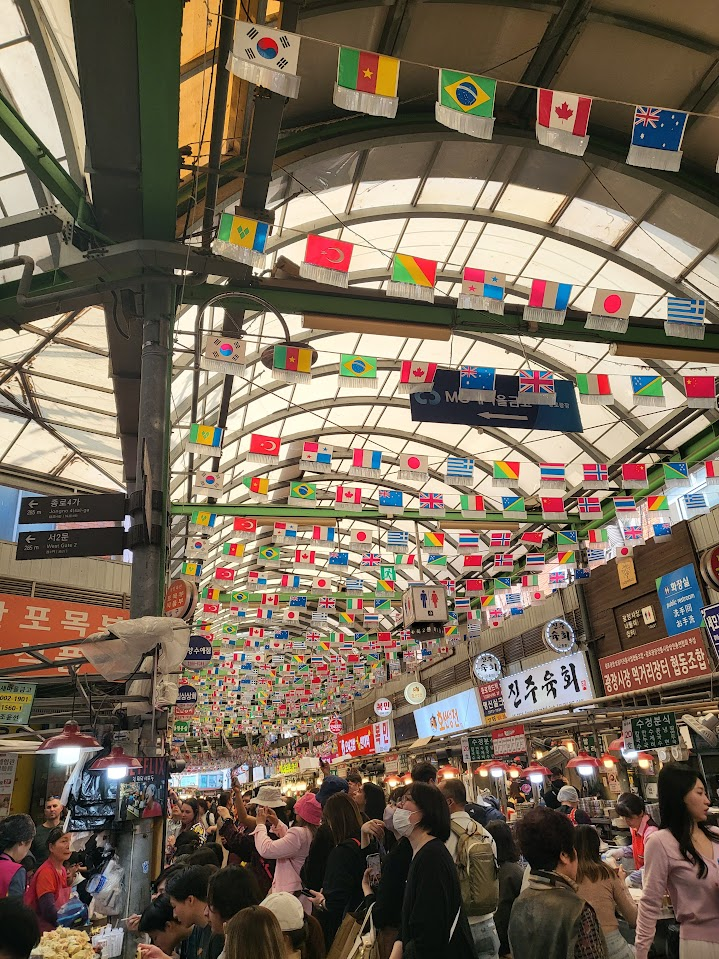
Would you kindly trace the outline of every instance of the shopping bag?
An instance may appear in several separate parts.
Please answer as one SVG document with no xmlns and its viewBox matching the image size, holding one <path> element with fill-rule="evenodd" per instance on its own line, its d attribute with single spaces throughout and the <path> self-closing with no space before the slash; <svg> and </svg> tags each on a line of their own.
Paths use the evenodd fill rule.
<svg viewBox="0 0 719 959">
<path fill-rule="evenodd" d="M 361 926 L 350 912 L 343 919 L 341 924 L 334 938 L 326 959 L 348 959 L 349 953 L 354 944 L 356 938 Z"/>
</svg>

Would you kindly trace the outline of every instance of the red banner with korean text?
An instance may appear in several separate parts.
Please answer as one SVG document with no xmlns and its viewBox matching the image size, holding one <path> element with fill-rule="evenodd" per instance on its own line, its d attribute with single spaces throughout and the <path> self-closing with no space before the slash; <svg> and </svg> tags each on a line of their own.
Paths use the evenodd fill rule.
<svg viewBox="0 0 719 959">
<path fill-rule="evenodd" d="M 599 663 L 606 695 L 611 695 L 651 688 L 711 673 L 713 668 L 704 644 L 701 629 L 694 629 L 651 643 L 629 649 L 600 659 Z"/>
<path fill-rule="evenodd" d="M 56 665 L 45 670 L 29 673 L 30 676 L 63 675 L 68 672 L 62 665 L 62 661 L 75 660 L 82 657 L 80 642 L 91 634 L 105 630 L 112 623 L 129 619 L 129 610 L 118 608 L 68 602 L 0 593 L 0 670 L 14 667 L 38 665 L 38 660 L 22 652 L 8 656 L 4 655 L 2 651 L 24 647 L 32 648 L 45 644 L 67 641 L 67 645 L 44 651 L 43 655 Z M 80 668 L 81 673 L 95 673 L 94 669 L 88 664 Z M 23 674 L 13 674 L 13 678 L 20 678 Z"/>
</svg>

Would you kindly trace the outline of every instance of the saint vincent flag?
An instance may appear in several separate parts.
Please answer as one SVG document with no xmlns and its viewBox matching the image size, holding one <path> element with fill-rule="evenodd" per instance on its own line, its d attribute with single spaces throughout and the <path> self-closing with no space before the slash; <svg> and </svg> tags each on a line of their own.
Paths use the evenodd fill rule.
<svg viewBox="0 0 719 959">
<path fill-rule="evenodd" d="M 264 253 L 269 231 L 269 224 L 246 217 L 223 213 L 220 218 L 218 233 L 213 249 L 217 246 L 217 252 L 239 259 L 243 262 L 255 263 L 259 254 L 258 266 L 264 262 Z M 247 258 L 244 254 L 239 252 L 245 250 L 256 256 Z"/>
<path fill-rule="evenodd" d="M 497 81 L 493 79 L 442 68 L 440 72 L 439 89 L 439 102 L 442 106 L 476 116 L 493 117 Z"/>
<path fill-rule="evenodd" d="M 337 81 L 338 86 L 367 93 L 388 97 L 397 97 L 397 91 L 400 61 L 391 57 L 347 47 L 340 47 L 338 60 Z"/>
</svg>

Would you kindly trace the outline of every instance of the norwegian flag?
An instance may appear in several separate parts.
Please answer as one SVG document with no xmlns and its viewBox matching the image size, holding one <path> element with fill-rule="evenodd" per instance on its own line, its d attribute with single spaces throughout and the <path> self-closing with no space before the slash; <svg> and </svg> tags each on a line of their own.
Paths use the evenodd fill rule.
<svg viewBox="0 0 719 959">
<path fill-rule="evenodd" d="M 379 554 L 375 553 L 366 553 L 362 555 L 360 563 L 361 567 L 375 567 L 381 565 L 381 558 Z"/>
<path fill-rule="evenodd" d="M 419 506 L 420 510 L 433 511 L 435 514 L 444 511 L 443 494 L 435 493 L 419 493 Z"/>
<path fill-rule="evenodd" d="M 518 377 L 519 384 L 518 401 L 534 405 L 555 405 L 556 401 L 554 374 L 539 370 L 524 370 L 519 372 Z"/>
<path fill-rule="evenodd" d="M 606 486 L 609 481 L 608 470 L 608 464 L 602 463 L 582 463 L 583 476 L 582 485 L 588 488 L 600 488 Z"/>
<path fill-rule="evenodd" d="M 453 596 L 456 591 L 456 580 L 449 578 L 445 578 L 440 581 L 447 591 L 448 595 Z"/>
<path fill-rule="evenodd" d="M 318 602 L 318 608 L 326 610 L 334 610 L 336 607 L 336 603 L 334 598 L 328 597 L 321 597 Z"/>
<path fill-rule="evenodd" d="M 498 530 L 490 531 L 490 548 L 503 548 L 510 545 L 512 535 L 511 531 Z"/>
<path fill-rule="evenodd" d="M 494 559 L 494 568 L 503 569 L 512 569 L 514 565 L 514 555 L 511 553 L 497 553 Z"/>
<path fill-rule="evenodd" d="M 584 515 L 592 513 L 601 513 L 602 511 L 601 503 L 599 497 L 578 497 L 577 502 L 578 510 L 580 514 Z"/>
</svg>

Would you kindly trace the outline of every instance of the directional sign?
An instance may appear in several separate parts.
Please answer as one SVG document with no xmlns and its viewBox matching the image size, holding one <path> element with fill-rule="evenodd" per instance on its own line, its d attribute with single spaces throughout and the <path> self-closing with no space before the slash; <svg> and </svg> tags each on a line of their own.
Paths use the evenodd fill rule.
<svg viewBox="0 0 719 959">
<path fill-rule="evenodd" d="M 22 498 L 18 524 L 29 524 L 52 523 L 117 521 L 123 520 L 126 514 L 126 499 L 123 493 L 97 494 L 43 497 L 33 496 Z M 103 554 L 83 554 L 87 555 L 105 555 Z"/>
<path fill-rule="evenodd" d="M 583 432 L 574 386 L 570 381 L 555 380 L 556 406 L 521 404 L 518 400 L 518 377 L 497 374 L 495 380 L 496 394 L 495 403 L 479 403 L 473 400 L 463 401 L 459 400 L 459 372 L 450 370 L 437 370 L 432 391 L 412 393 L 410 397 L 411 419 L 416 422 L 433 422 L 459 424 L 480 427 L 516 428 L 564 432 Z"/>
<path fill-rule="evenodd" d="M 19 533 L 16 555 L 16 560 L 54 559 L 72 557 L 116 555 L 122 554 L 124 546 L 124 530 L 120 526 L 106 528 L 83 528 Z"/>
</svg>

